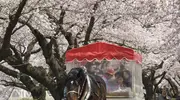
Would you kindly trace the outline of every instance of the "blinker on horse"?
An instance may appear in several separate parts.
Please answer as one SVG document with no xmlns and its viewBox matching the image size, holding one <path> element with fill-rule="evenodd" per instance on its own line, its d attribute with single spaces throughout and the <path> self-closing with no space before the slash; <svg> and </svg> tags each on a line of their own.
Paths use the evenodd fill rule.
<svg viewBox="0 0 180 100">
<path fill-rule="evenodd" d="M 106 87 L 105 83 L 101 77 L 96 75 L 90 74 L 86 72 L 86 69 L 80 68 L 72 68 L 68 74 L 68 77 L 67 82 L 65 88 L 65 95 L 67 100 L 106 100 Z"/>
</svg>

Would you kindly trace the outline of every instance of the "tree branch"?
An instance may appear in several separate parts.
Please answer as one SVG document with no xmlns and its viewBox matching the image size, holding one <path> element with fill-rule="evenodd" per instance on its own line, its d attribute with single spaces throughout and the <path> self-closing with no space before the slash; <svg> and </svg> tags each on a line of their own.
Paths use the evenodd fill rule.
<svg viewBox="0 0 180 100">
<path fill-rule="evenodd" d="M 50 67 L 50 68 L 53 72 L 53 73 L 56 77 L 58 81 L 59 82 L 63 80 L 60 78 L 64 78 L 65 77 L 61 77 L 65 75 L 66 77 L 66 73 L 64 71 L 63 66 L 59 65 L 58 61 L 54 56 L 52 52 L 52 39 L 48 44 L 48 42 L 44 36 L 36 29 L 30 25 L 31 24 L 24 22 L 26 21 L 20 20 L 18 21 L 25 24 L 26 24 L 32 32 L 32 35 L 33 33 L 39 43 L 39 45 L 40 45 L 43 52 L 43 54 L 46 60 L 46 62 Z"/>
<path fill-rule="evenodd" d="M 52 15 L 48 9 L 45 9 L 46 15 L 50 18 L 48 19 L 52 19 L 50 20 L 55 23 L 59 23 L 59 21 L 56 17 Z"/>
<path fill-rule="evenodd" d="M 4 72 L 4 73 L 13 77 L 16 78 L 18 77 L 18 72 L 5 67 L 6 66 L 4 66 L 0 64 L 0 71 Z"/>
<path fill-rule="evenodd" d="M 154 80 L 155 80 L 160 77 L 163 76 L 164 72 L 163 73 L 155 77 L 154 76 Z"/>
<path fill-rule="evenodd" d="M 47 73 L 45 69 L 41 67 L 37 67 L 33 66 L 30 64 L 29 63 L 21 64 L 18 62 L 17 63 L 17 59 L 13 56 L 6 58 L 6 62 L 14 68 L 19 70 L 21 72 L 27 74 L 26 76 L 28 75 L 35 79 L 40 83 L 47 87 L 47 88 L 52 89 L 55 84 L 53 80 Z M 1 68 L 7 69 L 6 67 L 2 67 L 2 66 L 1 64 Z M 23 76 L 25 77 L 24 74 Z M 4 70 L 3 72 L 5 72 Z M 28 82 L 27 84 L 29 84 Z"/>
<path fill-rule="evenodd" d="M 60 31 L 62 33 L 68 42 L 69 45 L 68 48 L 69 49 L 73 48 L 74 43 L 73 39 L 72 34 L 71 32 L 66 32 L 68 31 L 64 29 L 62 25 L 63 25 L 63 21 L 65 14 L 66 14 L 64 9 L 61 9 L 60 17 L 59 20 L 54 16 L 49 12 L 51 11 L 46 10 L 46 13 L 50 20 L 52 20 L 57 26 L 57 28 L 55 30 L 56 34 L 53 36 L 57 37 L 55 36 L 59 34 Z"/>
<path fill-rule="evenodd" d="M 180 82 L 177 81 L 179 80 L 177 80 L 174 78 L 173 78 L 176 83 L 180 86 Z"/>
<path fill-rule="evenodd" d="M 25 24 L 23 24 L 17 28 L 13 30 L 12 34 L 13 34 L 17 31 L 25 26 Z M 27 22 L 32 18 L 33 14 L 31 14 L 27 21 Z"/>
<path fill-rule="evenodd" d="M 175 95 L 173 96 L 177 96 L 178 94 L 178 89 L 176 85 L 174 84 L 170 78 L 165 78 L 168 82 L 172 88 Z"/>
<path fill-rule="evenodd" d="M 41 48 L 39 48 L 37 49 L 32 51 L 31 54 L 33 54 L 37 53 L 41 51 Z"/>
<path fill-rule="evenodd" d="M 7 18 L 0 16 L 1 21 L 2 20 L 6 20 Z"/>
<path fill-rule="evenodd" d="M 32 50 L 37 41 L 38 40 L 34 40 L 28 45 L 27 50 L 24 55 L 24 61 L 27 62 L 28 62 L 31 55 Z"/>
<path fill-rule="evenodd" d="M 58 21 L 58 22 L 61 26 L 63 23 L 64 17 L 66 13 L 64 9 L 61 9 L 60 17 Z"/>
<path fill-rule="evenodd" d="M 93 15 L 90 19 L 90 20 L 86 33 L 84 43 L 84 45 L 87 45 L 90 38 L 90 35 L 93 28 L 95 19 Z"/>
<path fill-rule="evenodd" d="M 95 18 L 93 14 L 90 19 L 90 20 L 86 33 L 84 43 L 84 45 L 87 45 L 89 41 L 91 32 L 92 32 L 93 27 L 95 23 Z M 98 1 L 94 4 L 93 9 L 94 13 L 97 9 L 99 5 L 99 4 L 102 0 L 99 2 Z"/>
<path fill-rule="evenodd" d="M 163 67 L 164 61 L 162 61 L 159 65 L 155 65 L 154 70 L 155 70 L 159 69 Z"/>
<path fill-rule="evenodd" d="M 7 81 L 5 80 L 0 80 L 5 83 L 0 85 L 9 86 L 11 86 L 18 87 L 27 91 L 29 91 L 24 84 L 20 83 Z"/>
<path fill-rule="evenodd" d="M 22 82 L 21 84 L 16 84 L 16 82 L 8 82 L 9 84 L 6 85 L 12 85 L 12 86 L 16 86 L 26 90 L 28 89 L 29 91 L 31 91 L 31 88 L 35 87 L 35 85 L 29 76 L 25 75 L 25 74 L 19 73 L 17 71 L 11 70 L 11 69 L 7 68 L 4 66 L 0 64 L 0 71 L 4 72 L 6 74 L 13 77 L 19 79 Z M 24 84 L 23 86 L 22 83 Z M 26 85 L 24 86 L 24 85 Z M 26 87 L 25 87 L 26 86 Z"/>
<path fill-rule="evenodd" d="M 41 98 L 39 97 L 44 98 L 46 97 L 44 97 L 45 95 L 45 90 L 44 86 L 40 85 L 36 85 L 33 81 L 31 77 L 25 74 L 16 72 L 16 71 L 10 69 L 5 67 L 6 66 L 0 65 L 0 71 L 4 72 L 6 74 L 15 78 L 19 79 L 22 83 L 13 82 L 9 82 L 5 80 L 4 79 L 5 84 L 2 85 L 9 86 L 15 86 L 26 90 L 31 92 L 31 96 L 32 95 L 34 99 Z M 48 85 L 50 86 L 46 88 L 53 87 L 52 84 L 50 85 Z M 36 76 L 35 79 L 39 79 L 38 77 L 40 76 Z M 45 77 L 47 76 L 43 76 L 41 77 Z M 48 82 L 45 80 L 44 80 L 44 81 Z M 40 69 L 35 69 L 38 70 Z M 43 100 L 45 99 L 40 99 Z M 22 65 L 21 67 L 23 67 Z M 38 75 L 37 73 L 36 75 Z M 32 77 L 34 77 L 33 75 Z"/>
<path fill-rule="evenodd" d="M 158 86 L 162 81 L 164 78 L 166 74 L 166 72 L 164 72 L 160 75 L 162 76 L 161 79 L 158 81 L 159 82 L 154 85 L 155 86 L 154 91 L 155 93 Z"/>
<path fill-rule="evenodd" d="M 17 59 L 18 62 L 21 63 L 23 62 L 22 59 L 21 55 L 18 51 L 14 46 L 10 45 L 11 49 L 14 51 L 15 55 L 14 55 Z"/>
<path fill-rule="evenodd" d="M 10 55 L 10 41 L 13 29 L 14 29 L 17 23 L 23 9 L 27 1 L 28 0 L 22 0 L 22 2 L 20 3 L 16 13 L 14 15 L 10 16 L 10 21 L 8 27 L 6 28 L 6 32 L 4 38 L 3 44 L 1 49 L 0 52 L 1 52 L 0 55 L 0 61 L 9 55 Z"/>
</svg>

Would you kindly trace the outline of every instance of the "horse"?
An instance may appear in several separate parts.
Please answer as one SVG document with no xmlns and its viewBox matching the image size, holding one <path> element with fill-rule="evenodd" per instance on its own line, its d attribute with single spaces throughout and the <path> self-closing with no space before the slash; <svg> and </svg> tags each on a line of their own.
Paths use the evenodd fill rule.
<svg viewBox="0 0 180 100">
<path fill-rule="evenodd" d="M 68 74 L 67 79 L 67 81 L 65 87 L 66 100 L 106 100 L 106 85 L 103 79 L 99 76 L 87 73 L 86 69 L 80 68 L 72 68 Z"/>
</svg>

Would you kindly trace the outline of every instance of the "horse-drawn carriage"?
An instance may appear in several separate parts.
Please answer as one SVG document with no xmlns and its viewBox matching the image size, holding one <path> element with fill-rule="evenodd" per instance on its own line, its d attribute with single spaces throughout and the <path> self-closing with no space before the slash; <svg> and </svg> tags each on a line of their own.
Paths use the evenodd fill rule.
<svg viewBox="0 0 180 100">
<path fill-rule="evenodd" d="M 141 65 L 142 57 L 132 49 L 126 48 L 120 46 L 107 43 L 103 42 L 98 42 L 96 43 L 90 44 L 85 46 L 69 50 L 66 54 L 66 63 L 68 75 L 68 80 L 65 89 L 65 95 L 68 100 L 106 100 L 104 99 L 113 100 L 143 100 L 143 88 L 141 72 L 142 72 Z"/>
</svg>

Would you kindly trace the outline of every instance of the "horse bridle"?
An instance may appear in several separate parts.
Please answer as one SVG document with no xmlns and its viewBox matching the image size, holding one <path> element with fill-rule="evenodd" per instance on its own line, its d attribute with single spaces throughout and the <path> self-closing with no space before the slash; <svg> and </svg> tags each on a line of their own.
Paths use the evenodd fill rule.
<svg viewBox="0 0 180 100">
<path fill-rule="evenodd" d="M 78 100 L 80 100 L 82 98 L 83 92 L 83 91 L 86 87 L 85 88 L 86 81 L 88 84 L 89 89 L 87 90 L 89 90 L 85 96 L 84 98 L 86 98 L 82 100 L 87 100 L 89 98 L 91 91 L 90 79 L 88 75 L 86 75 L 86 78 L 83 83 L 82 88 L 81 88 L 79 84 L 78 89 L 78 91 L 72 90 L 73 91 L 69 91 L 65 94 L 67 95 L 71 93 L 74 93 L 78 95 Z M 71 82 L 73 82 L 72 80 Z"/>
</svg>

